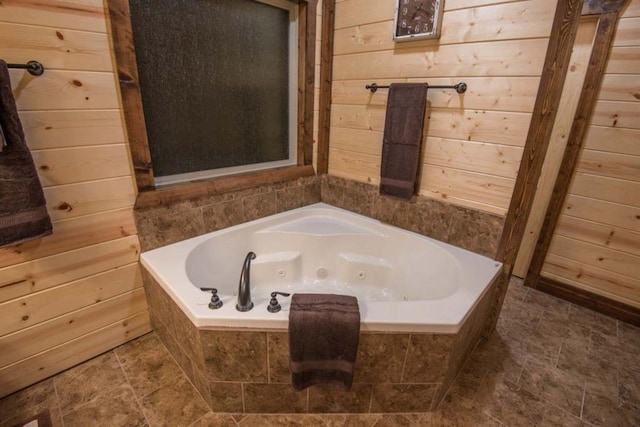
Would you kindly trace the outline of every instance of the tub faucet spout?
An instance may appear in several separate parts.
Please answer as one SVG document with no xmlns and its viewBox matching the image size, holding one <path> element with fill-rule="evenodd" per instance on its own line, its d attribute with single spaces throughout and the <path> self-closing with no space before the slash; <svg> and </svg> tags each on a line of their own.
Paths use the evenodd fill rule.
<svg viewBox="0 0 640 427">
<path fill-rule="evenodd" d="M 243 312 L 251 310 L 254 305 L 251 299 L 250 288 L 250 270 L 251 260 L 256 259 L 256 254 L 253 252 L 249 252 L 246 256 L 242 268 L 239 282 L 238 297 L 236 308 L 239 311 Z"/>
</svg>

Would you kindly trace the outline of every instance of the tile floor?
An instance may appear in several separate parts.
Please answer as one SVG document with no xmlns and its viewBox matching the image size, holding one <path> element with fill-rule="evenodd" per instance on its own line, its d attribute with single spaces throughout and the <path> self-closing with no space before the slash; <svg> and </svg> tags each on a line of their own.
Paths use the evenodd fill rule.
<svg viewBox="0 0 640 427">
<path fill-rule="evenodd" d="M 183 374 L 155 334 L 148 334 L 80 365 L 0 400 L 0 427 L 10 426 L 46 408 L 51 412 L 54 426 L 220 426 L 224 427 L 295 426 L 335 427 L 340 426 L 527 426 L 640 426 L 640 329 L 525 287 L 515 278 L 510 286 L 496 332 L 491 338 L 478 346 L 437 412 L 424 414 L 317 414 L 273 415 L 213 414 Z"/>
</svg>

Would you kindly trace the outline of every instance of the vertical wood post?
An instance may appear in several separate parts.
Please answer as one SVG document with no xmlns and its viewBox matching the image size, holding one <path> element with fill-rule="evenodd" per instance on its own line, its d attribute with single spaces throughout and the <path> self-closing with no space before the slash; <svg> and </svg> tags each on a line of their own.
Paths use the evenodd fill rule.
<svg viewBox="0 0 640 427">
<path fill-rule="evenodd" d="M 613 40 L 618 15 L 617 11 L 600 14 L 594 43 L 575 117 L 574 118 L 558 175 L 556 179 L 543 224 L 525 280 L 525 285 L 536 288 L 538 280 L 566 199 L 578 162 L 580 151 L 583 145 L 588 128 L 589 122 L 597 101 L 597 97 L 605 71 L 610 47 Z"/>
<path fill-rule="evenodd" d="M 502 305 L 517 253 L 521 244 L 533 203 L 535 194 L 556 116 L 561 94 L 568 68 L 584 0 L 558 0 L 541 79 L 519 170 L 500 242 L 495 258 L 505 264 L 503 278 L 498 285 L 495 302 L 486 334 L 490 333 L 494 330 Z"/>
<path fill-rule="evenodd" d="M 335 18 L 335 0 L 323 0 L 322 31 L 321 63 L 320 76 L 319 113 L 319 127 L 317 153 L 317 174 L 324 174 L 328 173 L 329 150 L 331 105 L 332 99 L 332 82 L 333 60 L 334 40 Z"/>
</svg>

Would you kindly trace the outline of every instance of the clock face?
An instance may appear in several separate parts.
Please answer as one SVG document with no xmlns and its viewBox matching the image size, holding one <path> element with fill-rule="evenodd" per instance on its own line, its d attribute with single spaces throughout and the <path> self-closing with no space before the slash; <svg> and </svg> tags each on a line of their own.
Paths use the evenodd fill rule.
<svg viewBox="0 0 640 427">
<path fill-rule="evenodd" d="M 421 38 L 426 37 L 438 37 L 439 0 L 397 0 L 397 6 L 395 20 L 394 39 L 409 39 L 418 36 Z"/>
</svg>

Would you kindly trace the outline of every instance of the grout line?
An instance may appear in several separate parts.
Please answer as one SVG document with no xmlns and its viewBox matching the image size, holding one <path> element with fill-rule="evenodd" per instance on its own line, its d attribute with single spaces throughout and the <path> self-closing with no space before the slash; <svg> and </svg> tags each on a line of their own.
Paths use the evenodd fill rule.
<svg viewBox="0 0 640 427">
<path fill-rule="evenodd" d="M 405 354 L 401 371 L 400 383 L 402 383 L 404 378 L 404 373 L 406 368 L 406 364 L 408 357 L 409 350 L 411 346 L 412 338 L 413 334 L 410 333 L 407 348 Z"/>
<path fill-rule="evenodd" d="M 267 372 L 267 383 L 271 383 L 270 368 L 270 359 L 269 355 L 270 353 L 269 348 L 270 350 L 270 345 L 269 332 L 266 332 L 266 352 Z"/>
<path fill-rule="evenodd" d="M 124 376 L 127 383 L 131 389 L 137 404 L 141 413 L 147 424 L 148 425 L 150 426 L 151 424 L 144 411 L 141 402 L 126 373 L 118 356 L 115 351 L 112 350 L 113 353 Z"/>
<path fill-rule="evenodd" d="M 520 383 L 519 383 L 526 366 L 529 364 L 531 356 L 530 355 L 526 355 L 528 356 L 525 356 L 525 360 L 515 381 L 515 384 L 519 387 L 521 387 Z"/>
<path fill-rule="evenodd" d="M 54 391 L 54 395 L 55 395 L 58 408 L 60 421 L 63 427 L 65 426 L 60 399 L 55 379 L 56 375 L 52 380 Z"/>
<path fill-rule="evenodd" d="M 583 387 L 583 392 L 581 404 L 580 415 L 579 419 L 583 420 L 584 413 L 584 409 L 586 397 L 586 387 L 587 383 L 585 380 Z"/>
<path fill-rule="evenodd" d="M 241 387 L 241 391 L 242 405 L 242 410 L 243 414 L 246 414 L 245 397 L 245 393 L 244 389 L 245 389 L 244 383 L 240 382 Z"/>
<path fill-rule="evenodd" d="M 367 412 L 367 413 L 371 413 L 373 403 L 373 399 L 374 391 L 375 384 L 372 384 L 370 396 L 369 406 Z"/>
<path fill-rule="evenodd" d="M 554 362 L 552 366 L 553 368 L 557 368 L 559 362 L 559 358 L 562 351 L 563 347 L 565 344 L 565 342 L 563 341 L 560 346 L 557 352 L 557 354 Z"/>
</svg>

